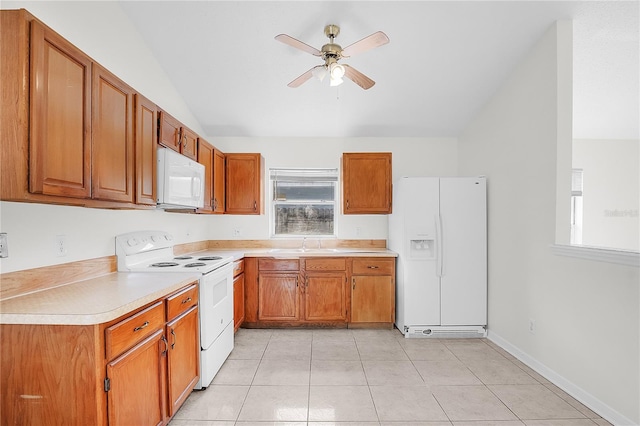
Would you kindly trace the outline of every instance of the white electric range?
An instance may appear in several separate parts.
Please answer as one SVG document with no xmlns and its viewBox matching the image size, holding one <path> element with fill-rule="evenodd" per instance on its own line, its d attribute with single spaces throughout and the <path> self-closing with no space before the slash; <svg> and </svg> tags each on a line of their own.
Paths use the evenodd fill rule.
<svg viewBox="0 0 640 426">
<path fill-rule="evenodd" d="M 200 379 L 194 388 L 203 389 L 209 385 L 234 347 L 233 306 L 233 256 L 226 253 L 210 253 L 204 252 L 191 255 L 175 255 L 173 237 L 164 231 L 140 231 L 119 235 L 115 237 L 118 271 L 129 272 L 156 272 L 160 273 L 189 272 L 200 274 L 199 285 L 200 361 Z"/>
</svg>

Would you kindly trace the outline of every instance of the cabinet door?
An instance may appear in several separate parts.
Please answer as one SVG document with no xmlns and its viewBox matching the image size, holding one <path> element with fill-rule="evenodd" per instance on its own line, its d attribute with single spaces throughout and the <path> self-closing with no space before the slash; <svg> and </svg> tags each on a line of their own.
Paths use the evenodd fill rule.
<svg viewBox="0 0 640 426">
<path fill-rule="evenodd" d="M 370 323 L 392 323 L 394 319 L 395 306 L 394 287 L 393 276 L 352 276 L 352 288 L 351 299 L 352 303 L 351 316 L 351 322 Z"/>
<path fill-rule="evenodd" d="M 305 286 L 304 290 L 305 294 L 305 320 L 312 321 L 346 321 L 346 292 L 347 285 L 346 274 L 341 272 L 329 273 L 313 273 L 307 272 L 305 279 Z"/>
<path fill-rule="evenodd" d="M 163 335 L 163 330 L 159 330 L 107 365 L 107 376 L 110 382 L 110 389 L 107 394 L 108 406 L 108 420 L 110 426 L 121 425 L 162 425 L 165 419 L 166 405 L 164 355 L 167 347 Z"/>
<path fill-rule="evenodd" d="M 181 136 L 182 142 L 180 152 L 187 157 L 197 162 L 198 152 L 198 135 L 186 127 L 182 126 L 181 129 Z"/>
<path fill-rule="evenodd" d="M 156 205 L 157 188 L 156 190 L 157 180 L 156 174 L 157 154 L 157 109 L 156 105 L 139 94 L 135 94 L 135 153 L 136 175 L 136 204 Z"/>
<path fill-rule="evenodd" d="M 214 148 L 213 155 L 213 213 L 225 213 L 225 155 L 220 151 Z"/>
<path fill-rule="evenodd" d="M 205 167 L 205 173 L 204 206 L 198 210 L 208 212 L 212 211 L 213 207 L 213 155 L 214 147 L 204 140 L 201 137 L 198 141 L 198 152 L 197 161 Z"/>
<path fill-rule="evenodd" d="M 261 158 L 260 154 L 226 154 L 226 200 L 225 207 L 227 213 L 236 214 L 261 214 Z"/>
<path fill-rule="evenodd" d="M 91 161 L 91 118 L 90 114 L 91 102 L 91 59 L 61 37 L 34 20 L 31 25 L 31 77 L 29 179 L 29 192 L 79 198 L 89 198 L 91 194 L 91 181 L 90 177 Z"/>
<path fill-rule="evenodd" d="M 169 417 L 173 416 L 190 394 L 199 379 L 199 357 L 200 351 L 198 321 L 198 307 L 196 305 L 176 319 L 168 323 L 166 327 L 166 333 L 169 345 L 167 366 L 168 376 Z"/>
<path fill-rule="evenodd" d="M 244 293 L 244 274 L 240 274 L 234 278 L 234 329 L 236 332 L 244 320 L 245 316 Z"/>
<path fill-rule="evenodd" d="M 93 64 L 92 89 L 92 198 L 97 199 L 134 203 L 134 152 L 133 129 L 133 89 L 98 64 Z"/>
<path fill-rule="evenodd" d="M 276 273 L 260 273 L 258 279 L 258 320 L 263 321 L 297 321 L 299 317 L 298 274 Z"/>
<path fill-rule="evenodd" d="M 181 126 L 180 122 L 165 112 L 160 110 L 159 115 L 159 130 L 158 143 L 166 147 L 174 150 L 180 153 L 181 139 L 181 134 L 180 130 Z"/>
<path fill-rule="evenodd" d="M 391 214 L 392 178 L 391 161 L 391 153 L 343 153 L 343 214 Z"/>
</svg>

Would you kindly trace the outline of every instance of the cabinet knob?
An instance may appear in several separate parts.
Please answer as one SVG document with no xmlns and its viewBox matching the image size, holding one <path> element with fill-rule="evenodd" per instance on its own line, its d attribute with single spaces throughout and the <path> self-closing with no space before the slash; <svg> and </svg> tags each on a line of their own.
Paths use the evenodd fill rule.
<svg viewBox="0 0 640 426">
<path fill-rule="evenodd" d="M 149 325 L 149 321 L 145 321 L 142 325 L 138 326 L 133 329 L 134 332 L 141 330 L 145 328 Z"/>
<path fill-rule="evenodd" d="M 367 268 L 372 269 L 378 269 L 379 267 L 380 266 L 370 265 L 368 266 L 367 267 Z"/>
</svg>

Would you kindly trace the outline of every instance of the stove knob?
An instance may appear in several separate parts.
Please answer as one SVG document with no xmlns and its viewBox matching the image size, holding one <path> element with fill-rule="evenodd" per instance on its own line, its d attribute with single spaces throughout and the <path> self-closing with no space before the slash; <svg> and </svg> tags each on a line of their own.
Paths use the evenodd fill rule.
<svg viewBox="0 0 640 426">
<path fill-rule="evenodd" d="M 155 235 L 154 235 L 151 237 L 152 241 L 157 242 L 159 239 L 159 237 Z"/>
<path fill-rule="evenodd" d="M 165 238 L 167 241 L 171 241 L 172 239 L 172 237 L 171 236 L 167 234 L 166 236 L 165 234 Z"/>
<path fill-rule="evenodd" d="M 129 246 L 133 246 L 137 245 L 138 242 L 137 241 L 135 238 L 130 238 L 127 242 L 127 243 Z"/>
</svg>

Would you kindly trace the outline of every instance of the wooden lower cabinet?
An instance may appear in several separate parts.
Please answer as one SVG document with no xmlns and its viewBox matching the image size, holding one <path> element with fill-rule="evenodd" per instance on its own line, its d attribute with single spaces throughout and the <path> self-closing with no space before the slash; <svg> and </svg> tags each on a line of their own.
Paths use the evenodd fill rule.
<svg viewBox="0 0 640 426">
<path fill-rule="evenodd" d="M 244 264 L 244 260 L 242 259 L 234 262 L 234 280 L 233 284 L 234 298 L 234 332 L 238 332 L 237 331 L 245 320 L 245 283 Z"/>
<path fill-rule="evenodd" d="M 245 258 L 245 327 L 285 327 L 289 326 L 330 327 L 375 327 L 392 328 L 395 320 L 395 258 L 386 258 L 309 257 L 297 259 L 255 258 Z"/>
<path fill-rule="evenodd" d="M 297 321 L 299 318 L 299 298 L 298 289 L 299 285 L 297 273 L 279 273 L 270 272 L 259 274 L 258 283 L 258 321 Z"/>
<path fill-rule="evenodd" d="M 393 327 L 395 320 L 395 258 L 352 258 L 351 263 L 351 325 L 356 326 L 374 326 Z"/>
<path fill-rule="evenodd" d="M 119 357 L 107 364 L 107 375 L 109 379 L 108 402 L 108 417 L 110 426 L 119 425 L 162 425 L 165 419 L 166 401 L 164 397 L 165 377 L 163 361 L 166 353 L 163 330 L 158 330 L 150 336 Z"/>
<path fill-rule="evenodd" d="M 167 365 L 168 416 L 172 417 L 187 398 L 198 381 L 199 377 L 199 350 L 193 350 L 199 348 L 198 307 L 194 306 L 186 312 L 168 323 L 166 327 L 166 339 L 168 340 Z"/>
<path fill-rule="evenodd" d="M 6 425 L 137 425 L 166 425 L 199 380 L 199 344 L 197 283 L 193 283 L 174 293 L 108 323 L 89 325 L 0 324 L 3 343 L 0 347 L 0 425 Z"/>
</svg>

